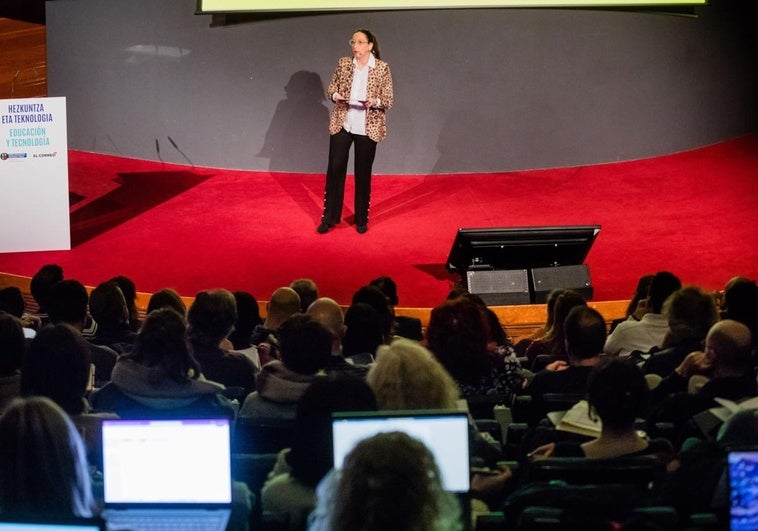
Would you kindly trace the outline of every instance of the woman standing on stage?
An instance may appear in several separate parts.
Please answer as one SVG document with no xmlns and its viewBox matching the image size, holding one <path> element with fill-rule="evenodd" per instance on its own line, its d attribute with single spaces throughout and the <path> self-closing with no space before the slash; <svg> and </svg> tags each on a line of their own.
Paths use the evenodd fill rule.
<svg viewBox="0 0 758 531">
<path fill-rule="evenodd" d="M 355 221 L 357 233 L 367 232 L 372 169 L 377 143 L 383 140 L 386 135 L 386 111 L 393 105 L 393 85 L 389 65 L 381 60 L 377 39 L 368 29 L 357 29 L 349 42 L 353 52 L 352 57 L 344 57 L 340 59 L 328 88 L 328 96 L 334 103 L 329 125 L 330 141 L 323 214 L 317 233 L 324 234 L 341 220 L 345 181 L 350 147 L 355 142 Z"/>
</svg>

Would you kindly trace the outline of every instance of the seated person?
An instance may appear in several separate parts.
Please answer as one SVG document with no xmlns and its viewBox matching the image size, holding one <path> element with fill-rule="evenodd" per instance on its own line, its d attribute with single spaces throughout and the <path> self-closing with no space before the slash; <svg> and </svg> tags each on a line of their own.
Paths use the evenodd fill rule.
<svg viewBox="0 0 758 531">
<path fill-rule="evenodd" d="M 46 397 L 30 397 L 13 401 L 0 418 L 0 505 L 3 517 L 17 517 L 42 516 L 54 518 L 91 517 L 95 508 L 83 443 L 78 432 L 63 410 Z"/>
<path fill-rule="evenodd" d="M 325 373 L 330 374 L 351 374 L 357 376 L 364 377 L 368 371 L 368 366 L 358 365 L 349 362 L 344 358 L 342 342 L 346 331 L 345 319 L 341 308 L 335 300 L 325 297 L 321 297 L 314 301 L 307 310 L 307 314 L 322 324 L 330 333 L 332 337 L 332 348 L 331 355 L 325 367 Z"/>
<path fill-rule="evenodd" d="M 261 492 L 261 500 L 265 520 L 282 521 L 288 523 L 290 529 L 303 529 L 306 515 L 315 507 L 317 485 L 333 465 L 332 430 L 331 413 L 339 411 L 373 411 L 377 410 L 376 397 L 362 378 L 341 374 L 315 380 L 298 401 L 295 422 L 295 435 L 292 447 L 280 451 L 277 462 Z"/>
<path fill-rule="evenodd" d="M 208 379 L 222 384 L 227 387 L 242 387 L 245 396 L 255 390 L 255 380 L 256 370 L 252 361 L 243 354 L 222 347 L 222 342 L 227 339 L 233 329 L 237 316 L 236 302 L 232 292 L 222 289 L 198 293 L 187 314 L 189 326 L 188 332 L 193 354 L 200 364 L 203 375 Z"/>
<path fill-rule="evenodd" d="M 565 393 L 585 395 L 588 377 L 593 368 L 600 360 L 606 337 L 606 325 L 603 316 L 594 309 L 582 304 L 571 309 L 563 325 L 568 362 L 558 361 L 537 373 L 526 388 L 531 395 L 530 416 L 530 424 L 535 424 L 549 413 L 548 406 L 543 399 L 545 393 Z"/>
<path fill-rule="evenodd" d="M 300 312 L 300 297 L 296 291 L 288 287 L 280 287 L 273 292 L 267 305 L 266 317 L 263 323 L 255 327 L 250 339 L 251 344 L 257 347 L 261 366 L 272 360 L 280 358 L 279 345 L 279 328 L 287 319 Z"/>
<path fill-rule="evenodd" d="M 360 302 L 355 302 L 345 312 L 345 330 L 341 339 L 342 355 L 349 363 L 366 370 L 374 360 L 378 347 L 384 345 L 386 340 L 384 319 L 378 311 L 371 304 Z"/>
<path fill-rule="evenodd" d="M 0 311 L 0 413 L 13 398 L 20 396 L 20 369 L 27 347 L 21 321 L 13 315 Z"/>
<path fill-rule="evenodd" d="M 24 336 L 27 340 L 33 339 L 41 325 L 41 320 L 37 317 L 25 312 L 25 302 L 21 290 L 15 286 L 10 286 L 0 290 L 0 312 L 5 312 L 17 318 L 22 324 Z"/>
<path fill-rule="evenodd" d="M 256 372 L 260 371 L 261 365 L 257 347 L 251 343 L 251 337 L 254 329 L 263 322 L 260 316 L 258 303 L 252 294 L 245 291 L 235 291 L 233 294 L 236 302 L 237 310 L 237 319 L 234 325 L 234 329 L 228 338 L 232 345 L 235 351 L 243 353 L 246 356 L 253 362 Z"/>
<path fill-rule="evenodd" d="M 260 419 L 277 419 L 294 420 L 297 403 L 310 384 L 323 376 L 322 371 L 331 355 L 332 345 L 332 336 L 325 327 L 308 315 L 296 314 L 279 326 L 280 340 L 279 344 L 281 360 L 274 360 L 264 365 L 257 377 L 256 390 L 246 398 L 239 412 L 239 417 L 248 417 Z"/>
<path fill-rule="evenodd" d="M 580 293 L 569 289 L 562 289 L 555 298 L 553 314 L 553 324 L 546 332 L 544 336 L 532 342 L 526 350 L 527 366 L 533 371 L 538 371 L 545 367 L 537 364 L 537 356 L 551 356 L 561 360 L 567 361 L 567 356 L 565 348 L 565 341 L 563 324 L 569 312 L 576 306 L 587 306 L 586 300 Z"/>
<path fill-rule="evenodd" d="M 221 393 L 224 385 L 206 380 L 202 374 L 200 365 L 192 354 L 186 338 L 187 326 L 183 317 L 171 309 L 163 308 L 152 312 L 146 317 L 138 335 L 133 352 L 120 357 L 113 370 L 111 382 L 91 394 L 90 401 L 94 410 L 102 412 L 113 412 L 124 418 L 135 418 L 155 416 L 172 418 L 204 416 L 220 416 L 234 419 L 235 411 L 231 404 Z"/>
<path fill-rule="evenodd" d="M 162 308 L 171 308 L 182 316 L 186 318 L 187 310 L 186 306 L 180 295 L 174 290 L 170 288 L 164 288 L 152 294 L 148 302 L 146 314 L 150 313 L 154 310 Z"/>
<path fill-rule="evenodd" d="M 544 445 L 533 452 L 532 457 L 585 457 L 591 459 L 601 459 L 650 454 L 659 455 L 663 458 L 669 456 L 673 451 L 670 443 L 664 439 L 649 440 L 638 433 L 635 424 L 636 419 L 644 417 L 648 408 L 649 390 L 641 370 L 631 361 L 615 357 L 603 359 L 591 372 L 587 384 L 587 399 L 591 414 L 596 414 L 602 422 L 601 434 L 598 438 L 585 442 L 566 441 Z"/>
<path fill-rule="evenodd" d="M 423 444 L 403 433 L 391 432 L 376 435 L 360 442 L 347 456 L 342 471 L 326 476 L 318 488 L 318 505 L 311 517 L 309 531 L 351 531 L 357 529 L 365 531 L 450 531 L 461 529 L 460 510 L 457 500 L 442 489 L 439 470 L 433 456 Z"/>
<path fill-rule="evenodd" d="M 127 304 L 119 285 L 112 281 L 108 281 L 98 285 L 90 294 L 89 306 L 92 317 L 97 324 L 97 329 L 90 341 L 95 344 L 108 346 L 120 354 L 131 352 L 137 334 L 131 329 Z"/>
</svg>

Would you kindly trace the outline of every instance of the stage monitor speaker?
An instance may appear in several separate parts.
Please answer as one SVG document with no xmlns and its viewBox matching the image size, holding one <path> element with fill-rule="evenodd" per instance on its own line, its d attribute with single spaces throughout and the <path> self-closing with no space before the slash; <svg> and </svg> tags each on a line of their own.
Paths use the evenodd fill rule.
<svg viewBox="0 0 758 531">
<path fill-rule="evenodd" d="M 470 293 L 480 296 L 488 306 L 497 306 L 530 304 L 530 298 L 528 272 L 525 268 L 520 270 L 470 270 L 466 272 L 467 288 Z"/>
<path fill-rule="evenodd" d="M 570 289 L 577 291 L 587 300 L 591 300 L 593 295 L 593 289 L 590 278 L 589 269 L 586 264 L 573 265 L 539 268 L 535 268 L 531 270 L 532 280 L 532 284 L 534 292 L 534 303 L 545 303 L 549 294 L 552 290 L 557 288 Z"/>
</svg>

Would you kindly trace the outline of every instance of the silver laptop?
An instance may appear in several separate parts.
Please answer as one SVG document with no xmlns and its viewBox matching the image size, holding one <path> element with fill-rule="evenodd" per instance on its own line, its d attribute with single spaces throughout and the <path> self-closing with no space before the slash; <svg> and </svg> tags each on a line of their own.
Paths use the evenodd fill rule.
<svg viewBox="0 0 758 531">
<path fill-rule="evenodd" d="M 225 419 L 141 420 L 103 420 L 102 433 L 104 496 L 105 508 L 103 514 L 109 530 L 149 531 L 171 525 L 173 529 L 184 531 L 196 529 L 224 531 L 231 513 L 231 490 L 230 421 Z"/>
<path fill-rule="evenodd" d="M 758 449 L 747 449 L 743 450 L 736 450 L 728 452 L 728 472 L 730 503 L 729 517 L 731 531 L 753 531 L 758 529 Z"/>
<path fill-rule="evenodd" d="M 347 454 L 362 440 L 379 433 L 398 431 L 403 432 L 425 444 L 433 455 L 440 471 L 442 485 L 445 490 L 452 493 L 468 493 L 470 484 L 469 424 L 467 413 L 460 411 L 382 411 L 384 412 L 333 413 L 332 423 L 334 458 L 334 467 L 340 470 Z"/>
</svg>

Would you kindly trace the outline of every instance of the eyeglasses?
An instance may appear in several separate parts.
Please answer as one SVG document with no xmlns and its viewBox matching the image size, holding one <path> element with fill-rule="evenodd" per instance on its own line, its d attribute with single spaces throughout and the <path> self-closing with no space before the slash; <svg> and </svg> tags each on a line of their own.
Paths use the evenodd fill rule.
<svg viewBox="0 0 758 531">
<path fill-rule="evenodd" d="M 352 40 L 352 38 L 349 42 L 349 45 L 352 46 L 359 44 L 359 45 L 368 44 L 368 41 L 360 41 Z"/>
</svg>

